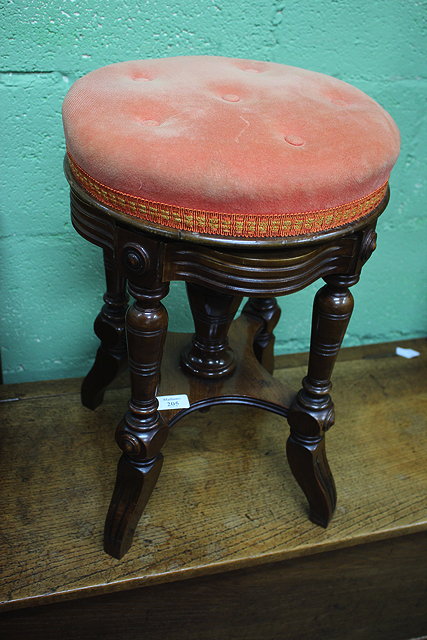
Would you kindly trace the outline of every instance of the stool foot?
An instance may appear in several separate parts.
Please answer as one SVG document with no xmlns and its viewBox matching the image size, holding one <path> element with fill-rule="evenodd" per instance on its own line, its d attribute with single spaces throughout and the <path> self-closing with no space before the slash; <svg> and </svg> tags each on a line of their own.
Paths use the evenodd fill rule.
<svg viewBox="0 0 427 640">
<path fill-rule="evenodd" d="M 155 486 L 163 464 L 163 457 L 161 453 L 156 457 L 148 461 L 139 462 L 131 460 L 125 454 L 119 459 L 116 483 L 106 520 L 104 532 L 104 551 L 115 558 L 120 559 L 124 556 L 131 546 L 135 530 L 141 516 Z"/>
<path fill-rule="evenodd" d="M 125 368 L 127 364 L 127 352 L 124 353 L 123 357 L 117 357 L 113 356 L 100 347 L 97 352 L 94 364 L 89 372 L 83 381 L 81 388 L 81 401 L 84 406 L 92 410 L 94 410 L 102 403 L 106 389 L 109 385 Z"/>
<path fill-rule="evenodd" d="M 327 527 L 335 510 L 337 498 L 334 480 L 327 460 L 325 448 L 325 440 L 323 436 L 315 437 L 304 437 L 295 433 L 291 432 L 286 445 L 287 458 L 292 472 L 296 480 L 303 491 L 309 503 L 309 517 L 312 522 L 325 528 Z"/>
</svg>

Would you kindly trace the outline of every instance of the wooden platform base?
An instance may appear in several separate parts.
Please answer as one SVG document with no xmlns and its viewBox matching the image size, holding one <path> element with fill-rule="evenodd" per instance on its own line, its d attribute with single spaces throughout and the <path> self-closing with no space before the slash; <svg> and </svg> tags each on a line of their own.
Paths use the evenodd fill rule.
<svg viewBox="0 0 427 640">
<path fill-rule="evenodd" d="M 425 340 L 401 344 L 415 348 L 423 355 L 410 361 L 394 355 L 395 344 L 344 350 L 335 368 L 334 397 L 337 411 L 336 426 L 328 433 L 328 451 L 339 494 L 337 513 L 326 531 L 308 522 L 305 499 L 287 467 L 284 450 L 288 429 L 284 417 L 242 406 L 213 407 L 208 413 L 193 413 L 175 426 L 164 449 L 165 462 L 162 474 L 136 533 L 132 550 L 119 562 L 102 553 L 103 524 L 114 481 L 118 452 L 112 434 L 126 406 L 128 391 L 122 377 L 95 413 L 80 406 L 79 379 L 4 386 L 2 390 L 1 527 L 1 601 L 0 632 L 4 638 L 119 638 L 244 640 L 273 639 L 407 639 L 427 635 L 427 399 L 426 395 L 427 351 Z M 297 389 L 304 371 L 304 356 L 279 357 L 279 366 L 287 361 L 289 370 L 278 369 L 274 377 Z"/>
<path fill-rule="evenodd" d="M 236 362 L 236 368 L 232 376 L 221 379 L 204 379 L 184 372 L 180 365 L 180 355 L 188 345 L 192 334 L 168 333 L 163 355 L 159 395 L 185 394 L 189 397 L 190 407 L 185 410 L 169 410 L 165 412 L 170 427 L 174 426 L 181 420 L 190 416 L 192 412 L 202 409 L 212 408 L 217 400 L 219 405 L 228 404 L 256 406 L 285 417 L 288 412 L 288 408 L 298 388 L 292 389 L 283 377 L 275 378 L 262 366 L 254 356 L 253 341 L 257 331 L 262 325 L 257 320 L 243 314 L 231 324 L 228 336 Z"/>
</svg>

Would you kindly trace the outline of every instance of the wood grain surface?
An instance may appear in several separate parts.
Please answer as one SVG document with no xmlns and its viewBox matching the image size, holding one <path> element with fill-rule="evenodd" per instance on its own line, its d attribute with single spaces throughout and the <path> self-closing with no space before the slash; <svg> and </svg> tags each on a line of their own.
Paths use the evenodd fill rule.
<svg viewBox="0 0 427 640">
<path fill-rule="evenodd" d="M 165 462 L 163 472 L 136 533 L 133 548 L 121 562 L 109 557 L 102 550 L 103 523 L 114 481 L 118 453 L 112 434 L 127 404 L 128 392 L 121 377 L 106 395 L 104 403 L 95 413 L 80 406 L 79 379 L 3 386 L 2 390 L 1 527 L 1 596 L 3 610 L 131 589 L 144 585 L 171 582 L 274 563 L 419 532 L 427 531 L 427 447 L 426 340 L 404 342 L 423 353 L 410 361 L 394 355 L 395 344 L 361 347 L 355 358 L 339 358 L 334 374 L 335 426 L 328 434 L 328 454 L 337 484 L 339 507 L 327 531 L 308 522 L 304 497 L 291 476 L 283 453 L 288 429 L 283 417 L 245 407 L 222 407 L 189 416 L 174 427 L 164 448 Z M 302 365 L 276 370 L 275 377 L 298 389 L 306 368 Z"/>
<path fill-rule="evenodd" d="M 0 615 L 0 634 L 8 640 L 32 639 L 60 640 L 137 640 L 141 639 L 162 640 L 312 640 L 422 640 L 427 629 L 426 595 L 427 591 L 427 532 L 423 532 L 284 561 L 182 581 L 171 582 L 77 600 L 63 601 L 44 606 L 8 611 Z"/>
</svg>

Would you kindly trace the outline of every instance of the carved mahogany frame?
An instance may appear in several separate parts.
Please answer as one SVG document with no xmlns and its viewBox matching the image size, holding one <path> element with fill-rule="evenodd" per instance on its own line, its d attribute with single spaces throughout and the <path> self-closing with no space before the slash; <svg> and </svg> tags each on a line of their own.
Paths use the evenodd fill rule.
<svg viewBox="0 0 427 640">
<path fill-rule="evenodd" d="M 114 211 L 96 201 L 75 182 L 66 160 L 65 169 L 71 188 L 71 210 L 73 225 L 82 236 L 103 249 L 107 286 L 103 307 L 95 322 L 95 331 L 101 342 L 94 365 L 82 384 L 82 403 L 93 410 L 101 403 L 105 389 L 127 361 L 131 379 L 131 397 L 128 410 L 117 429 L 116 438 L 123 454 L 119 462 L 116 485 L 105 525 L 105 550 L 114 557 L 121 558 L 130 547 L 136 526 L 158 478 L 162 464 L 161 450 L 171 426 L 194 410 L 206 410 L 215 404 L 240 403 L 266 409 L 287 417 L 290 427 L 287 454 L 291 470 L 308 499 L 311 521 L 326 527 L 333 513 L 336 502 L 335 484 L 326 458 L 324 434 L 334 422 L 333 402 L 330 396 L 332 370 L 352 312 L 354 298 L 348 289 L 358 281 L 362 267 L 375 248 L 377 218 L 387 205 L 389 195 L 364 219 L 335 230 L 295 238 L 231 239 L 166 229 Z M 327 282 L 315 296 L 308 372 L 297 395 L 272 379 L 274 330 L 281 313 L 274 296 L 286 295 L 302 289 L 320 278 Z M 167 381 L 167 394 L 188 392 L 191 404 L 189 409 L 159 413 L 157 399 L 163 350 L 167 332 L 167 312 L 161 301 L 168 293 L 169 281 L 185 280 L 196 332 L 190 341 L 183 336 L 169 336 L 162 371 L 162 385 Z M 232 322 L 243 296 L 249 297 L 240 318 Z M 126 285 L 135 302 L 127 309 Z"/>
</svg>

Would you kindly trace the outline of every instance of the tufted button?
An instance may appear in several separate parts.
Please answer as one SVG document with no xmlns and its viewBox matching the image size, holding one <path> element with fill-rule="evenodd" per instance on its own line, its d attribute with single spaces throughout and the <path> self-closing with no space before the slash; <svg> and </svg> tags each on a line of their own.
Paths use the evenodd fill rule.
<svg viewBox="0 0 427 640">
<path fill-rule="evenodd" d="M 286 135 L 284 138 L 287 143 L 293 146 L 300 146 L 304 145 L 305 141 L 301 138 L 299 136 L 293 135 Z"/>
<path fill-rule="evenodd" d="M 224 94 L 226 95 L 222 96 L 223 100 L 230 102 L 236 102 L 240 101 L 240 97 L 238 95 L 232 94 Z"/>
<path fill-rule="evenodd" d="M 138 121 L 143 125 L 152 126 L 159 126 L 160 124 L 157 120 L 151 119 L 145 119 L 147 120 L 142 119 Z"/>
</svg>

